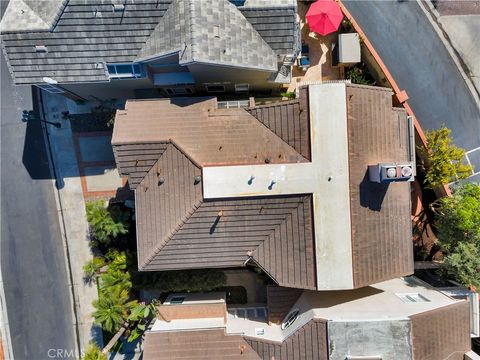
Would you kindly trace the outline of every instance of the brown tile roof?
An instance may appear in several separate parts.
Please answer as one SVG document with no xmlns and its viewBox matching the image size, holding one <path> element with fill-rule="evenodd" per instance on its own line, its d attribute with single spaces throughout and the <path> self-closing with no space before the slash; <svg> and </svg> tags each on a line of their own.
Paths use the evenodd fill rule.
<svg viewBox="0 0 480 360">
<path fill-rule="evenodd" d="M 320 319 L 313 319 L 302 327 L 296 330 L 295 332 L 280 343 L 254 338 L 245 337 L 247 342 L 261 358 L 266 360 L 275 359 L 302 360 L 327 360 L 328 356 L 327 321 Z"/>
<path fill-rule="evenodd" d="M 310 155 L 310 146 L 305 137 L 308 132 L 308 90 L 302 89 L 302 99 L 249 109 L 217 109 L 215 99 L 207 98 L 179 100 L 169 99 L 127 102 L 126 111 L 118 111 L 112 142 L 120 173 L 128 176 L 132 187 L 136 188 L 137 235 L 140 270 L 159 270 L 214 267 L 241 267 L 249 257 L 282 286 L 316 290 L 315 244 L 313 238 L 312 198 L 311 194 L 204 200 L 202 194 L 202 183 L 195 184 L 194 177 L 201 174 L 201 166 L 216 165 L 263 164 L 267 157 L 271 163 L 306 162 Z M 391 90 L 364 86 L 347 85 L 348 135 L 353 270 L 354 288 L 412 273 L 413 265 L 410 218 L 410 192 L 408 183 L 393 183 L 387 186 L 368 182 L 367 167 L 380 162 L 408 160 L 407 119 L 404 111 L 391 108 Z M 159 177 L 165 177 L 165 183 L 158 185 Z M 285 113 L 289 121 L 283 121 Z"/>
<path fill-rule="evenodd" d="M 137 241 L 139 263 L 140 267 L 149 262 L 154 255 L 169 239 L 201 202 L 202 198 L 201 184 L 195 184 L 194 177 L 201 174 L 200 169 L 194 164 L 173 144 L 169 144 L 161 157 L 150 170 L 140 184 L 135 193 L 136 211 Z M 158 183 L 162 177 L 166 180 L 163 184 Z"/>
<path fill-rule="evenodd" d="M 204 303 L 165 305 L 160 305 L 157 307 L 158 311 L 157 318 L 167 322 L 178 319 L 193 319 L 216 318 L 224 318 L 225 324 L 227 311 L 225 302 L 220 303 Z"/>
<path fill-rule="evenodd" d="M 200 101 L 193 106 L 182 107 L 170 99 L 164 100 L 128 102 L 125 111 L 118 112 L 112 141 L 118 166 L 122 175 L 128 175 L 132 187 L 136 187 L 136 207 L 139 266 L 140 270 L 159 270 L 216 267 L 240 267 L 250 257 L 281 285 L 315 289 L 314 255 L 311 195 L 278 196 L 266 198 L 232 199 L 212 201 L 203 199 L 201 182 L 196 184 L 194 179 L 196 175 L 201 175 L 200 166 L 225 163 L 234 164 L 264 163 L 267 157 L 272 163 L 307 161 L 301 154 L 243 109 L 216 110 L 214 102 L 210 99 Z M 162 176 L 166 182 L 159 185 L 159 180 Z M 134 142 L 140 138 L 142 143 Z"/>
<path fill-rule="evenodd" d="M 178 331 L 172 332 L 147 332 L 145 336 L 143 356 L 143 359 L 148 360 L 166 359 L 171 360 L 221 360 L 225 359 L 238 360 L 257 360 L 261 358 L 256 353 L 240 335 L 226 335 L 224 329 L 214 329 L 212 330 Z"/>
<path fill-rule="evenodd" d="M 216 109 L 216 103 L 211 99 L 205 99 L 195 104 L 186 106 L 175 99 L 128 101 L 125 110 L 117 111 L 112 141 L 120 174 L 132 176 L 132 189 L 138 183 L 138 179 L 151 165 L 151 157 L 156 151 L 161 153 L 165 143 L 172 140 L 189 155 L 191 159 L 202 166 L 215 165 L 263 164 L 267 158 L 273 163 L 306 162 L 306 158 L 299 154 L 295 149 L 243 109 Z M 147 152 L 136 151 L 139 144 L 150 144 Z"/>
<path fill-rule="evenodd" d="M 117 166 L 121 176 L 128 176 L 129 185 L 131 189 L 135 189 L 155 163 L 160 157 L 166 149 L 170 142 L 156 142 L 154 143 L 142 143 L 118 145 L 113 146 L 114 155 L 117 160 Z"/>
<path fill-rule="evenodd" d="M 253 107 L 247 110 L 251 114 L 286 142 L 307 159 L 310 159 L 310 138 L 309 115 L 308 92 L 308 88 L 302 88 L 300 98 L 294 100 Z"/>
<path fill-rule="evenodd" d="M 282 287 L 278 286 L 268 286 L 267 289 L 268 322 L 274 324 L 281 324 L 287 314 L 291 311 L 292 307 L 303 293 L 303 289 L 298 289 Z"/>
<path fill-rule="evenodd" d="M 348 85 L 347 90 L 347 98 L 350 188 L 352 233 L 353 269 L 355 288 L 410 274 L 413 270 L 413 256 L 411 240 L 410 197 L 410 184 L 406 182 L 397 182 L 386 185 L 370 182 L 368 178 L 368 166 L 384 162 L 408 162 L 408 149 L 407 118 L 404 110 L 392 109 L 392 101 L 391 92 L 387 89 L 354 85 Z"/>
<path fill-rule="evenodd" d="M 195 205 L 193 211 L 156 255 L 143 264 L 143 269 L 169 270 L 178 268 L 231 267 L 241 267 L 248 258 L 248 253 L 253 251 L 252 258 L 274 278 L 280 285 L 315 288 L 315 276 L 313 270 L 313 246 L 312 233 L 304 229 L 311 229 L 310 196 L 282 196 L 268 198 L 208 201 Z M 271 243 L 276 241 L 278 246 L 272 248 Z M 217 215 L 222 211 L 222 216 Z"/>
<path fill-rule="evenodd" d="M 419 314 L 411 316 L 412 331 L 413 359 L 432 360 L 440 359 L 459 360 L 463 360 L 465 352 L 471 350 L 470 331 L 469 304 L 465 300 L 457 303 Z"/>
</svg>

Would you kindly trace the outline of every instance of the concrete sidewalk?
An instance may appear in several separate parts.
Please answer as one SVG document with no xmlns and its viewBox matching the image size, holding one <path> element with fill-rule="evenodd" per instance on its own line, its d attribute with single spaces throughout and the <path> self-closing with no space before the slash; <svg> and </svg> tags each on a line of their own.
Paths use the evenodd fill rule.
<svg viewBox="0 0 480 360">
<path fill-rule="evenodd" d="M 48 126 L 48 132 L 51 144 L 54 165 L 57 176 L 57 187 L 58 191 L 57 206 L 59 214 L 60 222 L 64 224 L 64 238 L 66 242 L 66 254 L 71 274 L 77 323 L 78 335 L 82 351 L 93 337 L 99 346 L 103 345 L 101 328 L 94 325 L 92 314 L 94 310 L 91 302 L 97 298 L 97 289 L 95 284 L 85 284 L 83 276 L 83 265 L 93 257 L 89 248 L 88 225 L 86 218 L 85 204 L 70 123 L 69 119 L 62 119 L 62 112 L 68 110 L 67 101 L 64 97 L 42 91 L 43 107 L 46 121 L 58 122 L 62 125 L 60 129 Z"/>
</svg>

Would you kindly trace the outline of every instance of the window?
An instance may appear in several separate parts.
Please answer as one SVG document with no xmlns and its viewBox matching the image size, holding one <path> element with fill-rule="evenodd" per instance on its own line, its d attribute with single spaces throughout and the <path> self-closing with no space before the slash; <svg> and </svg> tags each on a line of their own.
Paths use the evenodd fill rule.
<svg viewBox="0 0 480 360">
<path fill-rule="evenodd" d="M 229 2 L 236 6 L 243 6 L 245 2 L 245 0 L 229 0 Z"/>
<path fill-rule="evenodd" d="M 232 318 L 248 319 L 253 320 L 261 321 L 265 321 L 267 317 L 267 312 L 266 308 L 262 307 L 253 307 L 249 308 L 229 308 L 228 311 Z"/>
<path fill-rule="evenodd" d="M 235 91 L 238 92 L 248 92 L 249 90 L 249 84 L 235 84 Z"/>
<path fill-rule="evenodd" d="M 260 336 L 265 334 L 265 329 L 263 328 L 255 328 L 255 334 L 256 336 Z"/>
<path fill-rule="evenodd" d="M 430 300 L 422 295 L 417 293 L 404 293 L 402 294 L 396 294 L 402 301 L 406 303 L 425 302 L 430 302 Z"/>
<path fill-rule="evenodd" d="M 109 77 L 113 79 L 132 78 L 139 78 L 144 77 L 142 72 L 142 68 L 140 64 L 128 63 L 130 64 L 108 64 L 107 67 L 109 73 Z"/>
<path fill-rule="evenodd" d="M 175 296 L 170 299 L 170 304 L 182 304 L 185 299 L 185 296 Z"/>
<path fill-rule="evenodd" d="M 225 87 L 222 85 L 206 85 L 206 88 L 207 92 L 225 92 Z"/>
<path fill-rule="evenodd" d="M 286 329 L 295 322 L 298 317 L 300 312 L 299 311 L 297 308 L 296 310 L 294 310 L 287 315 L 282 323 L 282 327 L 281 325 L 282 330 L 285 329 Z"/>
<path fill-rule="evenodd" d="M 191 88 L 166 88 L 165 91 L 170 95 L 186 95 L 193 94 L 193 89 Z"/>
<path fill-rule="evenodd" d="M 65 90 L 60 87 L 53 84 L 37 84 L 36 86 L 41 89 L 53 94 L 61 94 L 65 92 Z"/>
</svg>

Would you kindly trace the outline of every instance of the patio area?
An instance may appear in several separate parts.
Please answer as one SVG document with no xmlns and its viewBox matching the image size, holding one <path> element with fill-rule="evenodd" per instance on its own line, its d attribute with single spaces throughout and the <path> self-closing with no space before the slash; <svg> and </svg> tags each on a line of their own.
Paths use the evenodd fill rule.
<svg viewBox="0 0 480 360">
<path fill-rule="evenodd" d="M 288 92 L 295 92 L 297 87 L 301 84 L 307 82 L 321 82 L 339 80 L 343 79 L 343 74 L 340 67 L 332 67 L 331 55 L 332 53 L 332 43 L 337 42 L 337 32 L 333 33 L 326 36 L 322 36 L 317 34 L 311 34 L 308 26 L 305 20 L 305 16 L 311 3 L 298 1 L 298 15 L 300 24 L 302 44 L 304 49 L 308 48 L 308 54 L 310 65 L 305 71 L 297 64 L 294 65 L 292 71 L 292 79 L 288 87 Z"/>
</svg>

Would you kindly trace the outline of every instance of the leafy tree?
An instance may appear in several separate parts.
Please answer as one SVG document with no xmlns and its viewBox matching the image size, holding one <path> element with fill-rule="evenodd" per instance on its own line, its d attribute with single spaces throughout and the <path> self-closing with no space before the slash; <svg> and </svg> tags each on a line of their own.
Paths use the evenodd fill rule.
<svg viewBox="0 0 480 360">
<path fill-rule="evenodd" d="M 459 243 L 455 251 L 446 256 L 444 260 L 445 268 L 446 273 L 454 278 L 463 285 L 467 287 L 480 287 L 480 250 L 478 246 L 472 243 Z"/>
<path fill-rule="evenodd" d="M 446 197 L 439 200 L 436 209 L 436 220 L 435 224 L 438 231 L 437 235 L 443 248 L 448 251 L 455 251 L 455 248 L 461 243 L 473 243 L 480 247 L 480 185 L 471 183 L 466 183 L 455 188 L 452 197 Z"/>
<path fill-rule="evenodd" d="M 438 238 L 446 254 L 444 261 L 445 267 L 444 273 L 466 286 L 480 286 L 480 185 L 471 183 L 466 183 L 455 188 L 452 197 L 443 198 L 439 200 L 436 209 L 436 225 Z"/>
<path fill-rule="evenodd" d="M 426 170 L 425 184 L 429 187 L 434 188 L 458 180 L 468 178 L 472 173 L 473 167 L 462 162 L 465 155 L 465 150 L 457 147 L 453 143 L 451 137 L 451 130 L 443 126 L 437 130 L 427 131 L 425 135 L 427 139 L 428 149 L 421 147 L 417 148 L 425 160 Z"/>
<path fill-rule="evenodd" d="M 132 309 L 136 307 L 138 303 L 135 299 L 130 302 L 128 290 L 117 287 L 108 288 L 108 291 L 100 291 L 98 300 L 93 301 L 93 305 L 96 309 L 93 314 L 96 324 L 100 325 L 105 330 L 108 332 L 113 333 L 119 330 L 125 323 Z"/>
<path fill-rule="evenodd" d="M 103 258 L 99 257 L 95 257 L 89 261 L 83 266 L 84 276 L 86 280 L 91 281 L 92 281 L 102 267 L 105 266 L 105 261 Z"/>
<path fill-rule="evenodd" d="M 86 203 L 87 220 L 90 226 L 91 234 L 93 238 L 92 244 L 94 248 L 101 246 L 108 247 L 114 239 L 121 235 L 128 233 L 128 220 L 129 216 L 128 212 L 122 211 L 119 206 L 113 206 L 105 207 L 103 199 Z"/>
<path fill-rule="evenodd" d="M 82 358 L 82 360 L 107 360 L 107 356 L 106 355 L 102 353 L 101 349 L 95 344 L 94 343 L 90 343 L 86 349 L 86 350 Z"/>
</svg>

